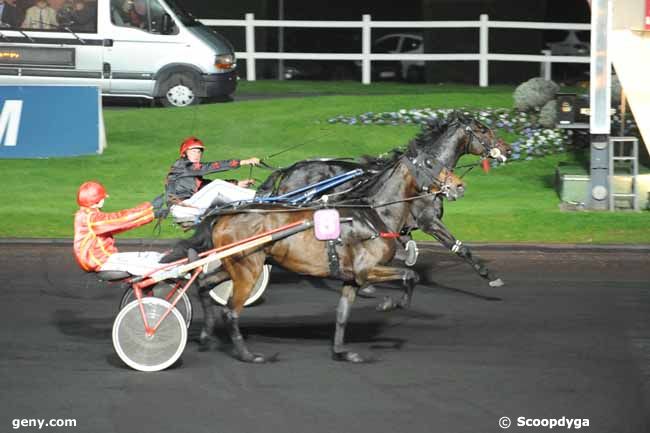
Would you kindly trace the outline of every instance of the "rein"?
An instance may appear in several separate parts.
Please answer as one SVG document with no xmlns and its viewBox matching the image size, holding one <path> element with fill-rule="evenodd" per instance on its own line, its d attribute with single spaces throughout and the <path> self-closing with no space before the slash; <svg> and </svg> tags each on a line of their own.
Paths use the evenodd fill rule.
<svg viewBox="0 0 650 433">
<path fill-rule="evenodd" d="M 441 192 L 432 192 L 398 200 L 389 201 L 372 205 L 373 204 L 364 204 L 360 203 L 356 204 L 345 204 L 339 203 L 332 205 L 324 204 L 320 206 L 297 207 L 284 204 L 273 204 L 274 207 L 282 207 L 285 209 L 240 209 L 224 210 L 211 213 L 207 216 L 231 215 L 243 213 L 258 213 L 262 214 L 267 213 L 279 213 L 294 212 L 313 211 L 326 208 L 330 209 L 347 208 L 354 208 L 375 209 L 388 206 L 395 204 L 417 200 L 438 195 Z"/>
</svg>

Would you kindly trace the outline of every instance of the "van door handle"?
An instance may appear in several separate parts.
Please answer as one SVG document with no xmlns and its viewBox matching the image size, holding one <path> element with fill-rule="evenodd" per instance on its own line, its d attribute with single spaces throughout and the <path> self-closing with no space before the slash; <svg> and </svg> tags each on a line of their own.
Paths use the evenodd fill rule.
<svg viewBox="0 0 650 433">
<path fill-rule="evenodd" d="M 103 65 L 103 78 L 110 78 L 111 72 L 111 67 L 110 63 L 104 62 Z"/>
<path fill-rule="evenodd" d="M 103 42 L 103 46 L 108 47 L 112 47 L 114 42 L 113 39 L 104 39 Z"/>
</svg>

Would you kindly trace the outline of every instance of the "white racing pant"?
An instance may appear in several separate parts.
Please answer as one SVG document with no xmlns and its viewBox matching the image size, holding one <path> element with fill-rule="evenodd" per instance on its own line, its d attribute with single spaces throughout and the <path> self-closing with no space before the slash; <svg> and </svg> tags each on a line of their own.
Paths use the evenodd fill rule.
<svg viewBox="0 0 650 433">
<path fill-rule="evenodd" d="M 254 198 L 256 191 L 252 189 L 242 187 L 222 180 L 217 179 L 212 181 L 188 199 L 184 200 L 181 204 L 170 206 L 170 212 L 175 219 L 198 219 L 215 201 L 221 205 L 238 201 L 251 200 Z"/>
<path fill-rule="evenodd" d="M 164 254 L 162 253 L 150 251 L 143 252 L 120 252 L 110 255 L 107 261 L 101 266 L 100 271 L 122 271 L 127 272 L 133 275 L 143 275 L 155 270 L 164 265 L 159 262 Z"/>
</svg>

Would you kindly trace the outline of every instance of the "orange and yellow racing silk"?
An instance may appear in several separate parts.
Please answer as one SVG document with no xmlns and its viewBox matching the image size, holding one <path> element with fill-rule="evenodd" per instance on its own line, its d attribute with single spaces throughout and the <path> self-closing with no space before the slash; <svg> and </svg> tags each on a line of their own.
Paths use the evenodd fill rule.
<svg viewBox="0 0 650 433">
<path fill-rule="evenodd" d="M 113 235 L 151 222 L 154 218 L 153 207 L 148 201 L 133 208 L 111 213 L 105 213 L 96 208 L 81 207 L 75 214 L 74 225 L 74 254 L 77 262 L 82 269 L 89 272 L 99 270 L 112 254 L 118 252 Z"/>
</svg>

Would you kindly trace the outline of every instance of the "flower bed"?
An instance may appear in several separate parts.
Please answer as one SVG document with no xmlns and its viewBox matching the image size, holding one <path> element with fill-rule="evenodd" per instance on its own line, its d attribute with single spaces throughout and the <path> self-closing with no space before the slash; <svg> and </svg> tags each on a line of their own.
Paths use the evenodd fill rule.
<svg viewBox="0 0 650 433">
<path fill-rule="evenodd" d="M 494 130 L 499 135 L 508 135 L 514 139 L 509 141 L 513 149 L 512 160 L 528 160 L 552 154 L 565 152 L 571 147 L 572 139 L 572 134 L 571 130 L 543 128 L 537 122 L 538 115 L 537 111 L 531 114 L 514 109 L 510 110 L 485 108 L 481 110 L 463 110 L 464 114 L 472 116 Z M 368 112 L 354 116 L 341 115 L 328 119 L 329 124 L 339 123 L 351 125 L 379 125 L 396 126 L 410 124 L 424 124 L 430 119 L 436 118 L 445 119 L 454 109 L 437 109 L 425 108 L 423 109 L 404 109 L 394 112 Z M 625 123 L 634 127 L 629 118 Z M 616 128 L 616 116 L 612 128 Z"/>
</svg>

